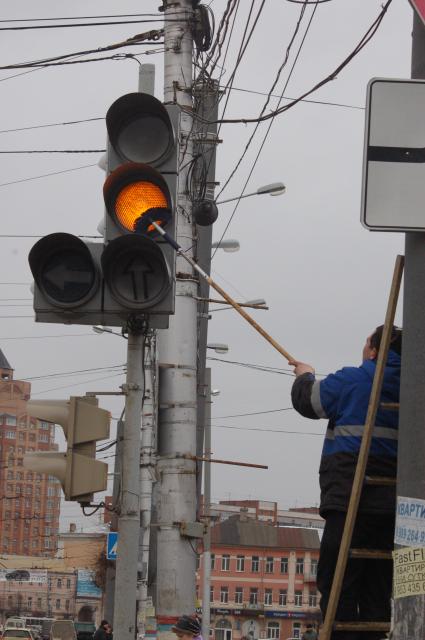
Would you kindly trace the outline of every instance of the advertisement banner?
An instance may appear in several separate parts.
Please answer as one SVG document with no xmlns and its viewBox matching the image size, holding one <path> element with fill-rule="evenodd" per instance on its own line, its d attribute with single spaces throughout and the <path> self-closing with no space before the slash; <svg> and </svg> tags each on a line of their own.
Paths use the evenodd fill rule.
<svg viewBox="0 0 425 640">
<path fill-rule="evenodd" d="M 25 582 L 39 584 L 47 584 L 47 570 L 16 569 L 0 569 L 0 582 L 11 581 Z"/>
<path fill-rule="evenodd" d="M 77 577 L 77 597 L 81 597 L 102 598 L 102 592 L 100 588 L 95 584 L 95 572 L 91 570 L 85 570 L 79 569 Z"/>
</svg>

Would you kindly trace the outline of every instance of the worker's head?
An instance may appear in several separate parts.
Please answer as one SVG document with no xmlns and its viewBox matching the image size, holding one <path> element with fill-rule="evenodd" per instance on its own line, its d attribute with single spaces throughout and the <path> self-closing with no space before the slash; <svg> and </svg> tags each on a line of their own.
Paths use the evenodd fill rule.
<svg viewBox="0 0 425 640">
<path fill-rule="evenodd" d="M 382 338 L 384 325 L 380 325 L 375 330 L 367 339 L 363 351 L 363 360 L 375 360 L 378 354 Z M 391 335 L 389 349 L 396 352 L 399 355 L 401 355 L 402 343 L 402 329 L 393 325 Z"/>
<path fill-rule="evenodd" d="M 199 636 L 201 632 L 201 626 L 199 620 L 196 615 L 182 615 L 178 620 L 176 624 L 172 627 L 172 631 L 176 634 L 178 638 L 185 640 L 193 640 L 193 638 Z"/>
</svg>

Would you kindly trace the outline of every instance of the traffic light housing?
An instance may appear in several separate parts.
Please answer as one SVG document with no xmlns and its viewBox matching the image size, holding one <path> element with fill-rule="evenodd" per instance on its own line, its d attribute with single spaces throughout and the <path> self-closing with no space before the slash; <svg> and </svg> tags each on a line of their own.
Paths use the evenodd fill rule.
<svg viewBox="0 0 425 640">
<path fill-rule="evenodd" d="M 110 422 L 110 413 L 98 407 L 98 399 L 90 397 L 77 397 L 73 396 L 68 400 L 44 400 L 28 401 L 27 406 L 27 413 L 37 419 L 61 425 L 68 445 L 66 452 L 49 451 L 45 452 L 29 452 L 24 455 L 23 466 L 34 471 L 51 475 L 60 480 L 66 500 L 77 501 L 84 505 L 92 502 L 94 493 L 106 490 L 107 486 L 107 464 L 96 460 L 96 441 L 109 438 Z"/>
<path fill-rule="evenodd" d="M 166 229 L 169 235 L 176 238 L 176 206 L 178 187 L 178 147 L 180 108 L 175 105 L 164 105 L 154 97 L 146 94 L 132 93 L 119 97 L 109 109 L 106 118 L 108 134 L 108 175 L 103 189 L 105 205 L 104 244 L 83 241 L 75 236 L 64 233 L 51 234 L 38 241 L 29 252 L 29 263 L 34 279 L 34 306 L 37 321 L 77 324 L 125 326 L 130 318 L 147 321 L 149 326 L 155 328 L 168 328 L 168 316 L 174 313 L 175 287 L 175 250 L 161 238 L 150 223 L 151 218 Z"/>
</svg>

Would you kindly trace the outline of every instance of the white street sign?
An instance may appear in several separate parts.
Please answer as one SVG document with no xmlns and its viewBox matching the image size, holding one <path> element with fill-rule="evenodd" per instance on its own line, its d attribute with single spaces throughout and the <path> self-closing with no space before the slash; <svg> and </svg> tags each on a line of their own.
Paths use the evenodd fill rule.
<svg viewBox="0 0 425 640">
<path fill-rule="evenodd" d="M 363 173 L 361 222 L 368 230 L 390 231 L 425 231 L 425 81 L 375 78 L 368 83 L 367 97 Z"/>
</svg>

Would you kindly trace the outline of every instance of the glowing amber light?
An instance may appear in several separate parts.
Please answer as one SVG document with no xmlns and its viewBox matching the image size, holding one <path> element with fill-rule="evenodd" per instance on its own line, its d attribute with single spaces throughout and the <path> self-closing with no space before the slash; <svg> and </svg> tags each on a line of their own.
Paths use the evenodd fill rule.
<svg viewBox="0 0 425 640">
<path fill-rule="evenodd" d="M 144 181 L 138 181 L 125 186 L 120 192 L 115 203 L 115 210 L 116 216 L 120 224 L 126 229 L 130 231 L 134 231 L 139 218 L 150 209 L 155 208 L 161 208 L 168 209 L 168 204 L 167 199 L 163 191 L 156 185 L 150 182 Z"/>
</svg>

